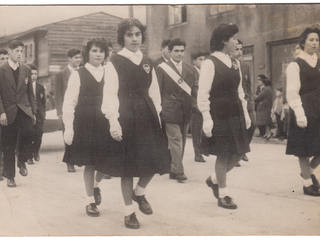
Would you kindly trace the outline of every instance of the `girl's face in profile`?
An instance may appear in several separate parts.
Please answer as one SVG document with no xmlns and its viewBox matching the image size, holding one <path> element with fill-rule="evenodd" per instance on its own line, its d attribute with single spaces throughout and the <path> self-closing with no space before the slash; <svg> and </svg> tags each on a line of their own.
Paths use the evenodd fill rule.
<svg viewBox="0 0 320 240">
<path fill-rule="evenodd" d="M 101 48 L 94 45 L 93 45 L 90 50 L 89 53 L 89 63 L 95 67 L 99 67 L 101 65 L 105 58 L 105 52 Z"/>
<path fill-rule="evenodd" d="M 129 30 L 126 31 L 124 35 L 124 47 L 125 47 L 129 50 L 133 52 L 137 52 L 139 50 L 142 43 L 142 35 L 141 31 L 138 27 L 134 26 Z"/>
<path fill-rule="evenodd" d="M 238 43 L 237 36 L 237 34 L 236 34 L 230 38 L 227 42 L 224 42 L 225 46 L 224 44 L 224 52 L 227 54 L 229 54 L 235 51 L 236 44 Z"/>
</svg>

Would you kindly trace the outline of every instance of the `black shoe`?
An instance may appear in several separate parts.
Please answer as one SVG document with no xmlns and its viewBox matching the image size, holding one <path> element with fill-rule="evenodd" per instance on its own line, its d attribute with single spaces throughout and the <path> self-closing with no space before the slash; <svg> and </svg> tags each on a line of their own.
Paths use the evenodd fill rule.
<svg viewBox="0 0 320 240">
<path fill-rule="evenodd" d="M 99 212 L 98 208 L 97 208 L 95 203 L 92 203 L 86 206 L 86 212 L 88 216 L 93 217 L 98 217 L 100 216 L 100 212 Z"/>
<path fill-rule="evenodd" d="M 201 163 L 206 162 L 203 157 L 202 154 L 201 156 L 195 157 L 195 161 L 198 162 L 203 162 Z"/>
<path fill-rule="evenodd" d="M 67 168 L 68 172 L 76 172 L 76 169 L 75 171 L 74 165 L 67 163 Z"/>
<path fill-rule="evenodd" d="M 95 188 L 94 188 L 93 194 L 94 194 L 95 203 L 96 205 L 100 205 L 101 203 L 101 195 L 99 187 Z"/>
<path fill-rule="evenodd" d="M 147 200 L 146 201 L 145 195 L 140 196 L 136 196 L 134 191 L 133 190 L 132 199 L 133 201 L 137 202 L 139 206 L 139 210 L 143 213 L 147 215 L 151 215 L 153 212 L 153 211 L 150 205 Z"/>
<path fill-rule="evenodd" d="M 239 162 L 235 164 L 235 167 L 241 167 L 241 164 Z"/>
<path fill-rule="evenodd" d="M 176 174 L 174 173 L 170 173 L 169 175 L 169 179 L 176 179 Z"/>
<path fill-rule="evenodd" d="M 218 206 L 228 209 L 237 209 L 237 205 L 231 200 L 233 199 L 228 196 L 227 196 L 223 198 L 219 198 L 218 201 Z"/>
<path fill-rule="evenodd" d="M 178 173 L 180 174 L 176 174 L 176 178 L 178 182 L 182 182 L 186 180 L 187 180 L 187 178 L 185 174 L 183 173 Z"/>
<path fill-rule="evenodd" d="M 27 163 L 30 165 L 34 164 L 33 159 L 29 159 L 28 158 Z"/>
<path fill-rule="evenodd" d="M 218 200 L 219 198 L 219 189 L 218 184 L 214 184 L 212 181 L 210 176 L 209 176 L 206 181 L 206 183 L 208 186 L 209 187 L 212 189 L 214 195 Z"/>
<path fill-rule="evenodd" d="M 39 161 L 40 159 L 39 153 L 37 152 L 35 152 L 34 155 L 34 159 L 35 161 Z"/>
<path fill-rule="evenodd" d="M 140 227 L 140 225 L 136 217 L 135 213 L 130 214 L 132 215 L 127 216 L 126 215 L 124 219 L 125 225 L 126 227 L 132 229 L 139 229 Z"/>
<path fill-rule="evenodd" d="M 249 160 L 246 154 L 243 154 L 241 160 L 248 162 Z"/>
<path fill-rule="evenodd" d="M 21 169 L 19 171 L 20 175 L 25 176 L 29 175 L 28 174 L 28 171 L 24 162 L 18 162 L 18 167 Z"/>
<path fill-rule="evenodd" d="M 315 175 L 313 174 L 311 174 L 311 178 L 314 186 L 318 188 L 320 188 L 320 185 Z"/>
<path fill-rule="evenodd" d="M 308 187 L 303 187 L 303 190 L 305 195 L 316 196 L 320 196 L 320 192 L 319 188 L 315 187 L 317 186 L 312 185 Z"/>
<path fill-rule="evenodd" d="M 14 179 L 7 179 L 7 186 L 9 187 L 13 187 L 11 188 L 16 187 L 16 184 Z"/>
</svg>

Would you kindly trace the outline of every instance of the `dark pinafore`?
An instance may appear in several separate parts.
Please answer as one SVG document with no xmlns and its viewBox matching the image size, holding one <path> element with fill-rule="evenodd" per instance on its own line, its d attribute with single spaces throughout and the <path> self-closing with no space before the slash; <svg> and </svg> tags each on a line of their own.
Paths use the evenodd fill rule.
<svg viewBox="0 0 320 240">
<path fill-rule="evenodd" d="M 212 132 L 212 137 L 209 138 L 205 136 L 202 137 L 202 143 L 201 143 L 204 154 L 221 155 L 238 154 L 240 155 L 250 151 L 249 146 L 243 109 L 241 101 L 239 98 L 238 89 L 240 82 L 239 65 L 238 67 L 237 62 L 233 62 L 233 66 L 229 68 L 222 62 L 214 56 L 210 56 L 210 59 L 213 63 L 215 67 L 215 74 L 210 93 L 210 112 L 214 125 Z"/>
<path fill-rule="evenodd" d="M 98 166 L 99 171 L 114 176 L 142 177 L 157 173 L 163 174 L 170 172 L 170 157 L 168 147 L 167 138 L 161 128 L 156 110 L 152 100 L 149 95 L 149 90 L 152 80 L 152 75 L 153 65 L 151 59 L 144 56 L 140 64 L 136 65 L 126 58 L 117 54 L 112 56 L 111 61 L 117 72 L 119 79 L 119 88 L 118 92 L 119 104 L 119 120 L 122 130 L 122 141 L 118 142 L 109 137 L 107 149 L 107 157 L 103 164 Z"/>
<path fill-rule="evenodd" d="M 306 128 L 303 129 L 299 127 L 296 122 L 296 118 L 294 112 L 290 109 L 291 118 L 290 121 L 287 145 L 286 154 L 290 155 L 294 155 L 300 157 L 305 157 L 320 156 L 320 63 L 319 58 L 317 62 L 316 67 L 312 67 L 306 62 L 303 59 L 297 58 L 295 62 L 299 65 L 300 71 L 300 79 L 301 87 L 299 93 L 302 102 L 302 106 L 305 112 L 305 114 L 308 123 Z"/>
<path fill-rule="evenodd" d="M 97 82 L 90 72 L 85 67 L 81 67 L 78 71 L 80 78 L 80 83 L 81 83 L 78 100 L 74 115 L 74 136 L 72 145 L 67 146 L 63 161 L 80 166 L 85 165 L 95 165 L 98 161 L 102 161 L 105 157 L 105 149 L 107 137 L 107 133 L 109 130 L 108 125 L 108 121 L 104 116 L 101 111 L 102 98 L 104 82 L 104 78 L 99 82 Z"/>
</svg>

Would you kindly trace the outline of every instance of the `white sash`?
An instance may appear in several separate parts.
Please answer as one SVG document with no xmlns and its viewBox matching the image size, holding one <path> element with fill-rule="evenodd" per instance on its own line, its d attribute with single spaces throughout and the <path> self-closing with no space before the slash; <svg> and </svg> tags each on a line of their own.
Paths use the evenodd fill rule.
<svg viewBox="0 0 320 240">
<path fill-rule="evenodd" d="M 172 69 L 169 65 L 164 62 L 159 65 L 171 78 L 175 83 L 187 93 L 191 96 L 191 89 L 189 85 Z"/>
</svg>

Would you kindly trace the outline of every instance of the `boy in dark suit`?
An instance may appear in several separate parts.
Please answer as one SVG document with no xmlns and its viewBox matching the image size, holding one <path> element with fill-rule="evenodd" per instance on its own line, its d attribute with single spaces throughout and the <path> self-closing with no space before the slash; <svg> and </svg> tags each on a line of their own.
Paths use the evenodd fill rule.
<svg viewBox="0 0 320 240">
<path fill-rule="evenodd" d="M 29 67 L 21 63 L 23 53 L 24 45 L 21 41 L 14 40 L 9 43 L 9 59 L 7 63 L 3 64 L 0 68 L 0 122 L 2 129 L 1 136 L 4 155 L 3 159 L 4 167 L 3 175 L 7 178 L 7 187 L 16 187 L 15 179 L 15 151 L 17 140 L 19 141 L 18 158 L 17 164 L 20 169 L 20 174 L 23 176 L 27 176 L 28 172 L 25 163 L 28 157 L 28 150 L 31 144 L 32 129 L 35 122 L 36 106 L 35 98 L 33 93 L 31 77 L 31 71 Z"/>
<path fill-rule="evenodd" d="M 162 101 L 162 107 L 161 118 L 165 125 L 166 132 L 168 137 L 168 141 L 172 159 L 171 168 L 170 179 L 175 179 L 179 182 L 187 181 L 182 162 L 183 158 L 187 132 L 189 127 L 189 123 L 191 118 L 191 110 L 196 108 L 196 85 L 197 73 L 194 67 L 183 62 L 182 61 L 184 54 L 186 43 L 178 38 L 171 41 L 168 46 L 171 58 L 168 62 L 164 62 L 159 65 L 156 70 L 158 79 Z"/>
<path fill-rule="evenodd" d="M 77 49 L 73 48 L 67 51 L 69 65 L 61 71 L 56 75 L 55 81 L 55 102 L 57 113 L 58 116 L 62 123 L 62 109 L 65 91 L 66 91 L 68 85 L 68 81 L 70 76 L 73 71 L 77 71 L 81 62 L 81 53 L 80 49 Z M 73 164 L 67 164 L 67 168 L 68 172 L 74 172 L 76 171 Z M 63 133 L 64 131 L 64 125 L 63 127 Z"/>
<path fill-rule="evenodd" d="M 34 64 L 30 64 L 28 65 L 31 69 L 31 77 L 33 88 L 34 93 L 37 105 L 36 118 L 36 124 L 34 125 L 32 141 L 32 145 L 30 149 L 29 148 L 29 153 L 28 164 L 34 164 L 33 159 L 33 157 L 35 161 L 40 161 L 39 151 L 42 141 L 43 131 L 43 127 L 45 119 L 46 109 L 46 104 L 45 91 L 44 86 L 40 84 L 37 82 L 38 76 L 38 72 L 37 68 Z"/>
<path fill-rule="evenodd" d="M 154 63 L 156 67 L 157 66 L 163 62 L 168 62 L 170 59 L 170 55 L 168 47 L 169 42 L 170 44 L 171 39 L 165 39 L 167 40 L 163 40 L 161 46 L 161 50 L 160 48 L 162 55 L 162 56 L 156 60 L 155 61 Z"/>
</svg>

